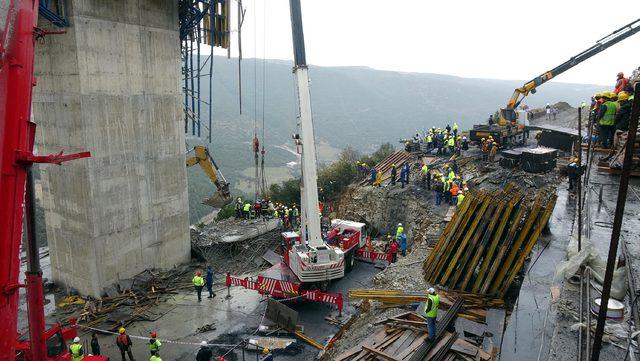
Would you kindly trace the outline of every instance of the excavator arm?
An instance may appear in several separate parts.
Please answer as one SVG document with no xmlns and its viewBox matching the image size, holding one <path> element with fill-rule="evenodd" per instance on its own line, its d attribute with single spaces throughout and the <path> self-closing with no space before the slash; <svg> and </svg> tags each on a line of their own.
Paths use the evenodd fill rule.
<svg viewBox="0 0 640 361">
<path fill-rule="evenodd" d="M 216 187 L 218 191 L 212 197 L 204 200 L 203 203 L 213 207 L 220 208 L 230 203 L 231 199 L 229 189 L 229 184 L 226 180 L 213 159 L 210 154 L 208 148 L 202 145 L 197 145 L 186 154 L 194 152 L 194 156 L 186 159 L 186 166 L 189 167 L 199 164 L 202 169 Z"/>
<path fill-rule="evenodd" d="M 515 110 L 523 99 L 530 93 L 536 93 L 536 88 L 580 63 L 603 51 L 613 45 L 635 34 L 640 31 L 640 19 L 638 19 L 620 28 L 599 40 L 594 45 L 552 69 L 547 71 L 527 82 L 521 87 L 515 89 L 505 108 L 501 109 L 498 124 L 503 126 L 516 121 L 517 117 Z"/>
</svg>

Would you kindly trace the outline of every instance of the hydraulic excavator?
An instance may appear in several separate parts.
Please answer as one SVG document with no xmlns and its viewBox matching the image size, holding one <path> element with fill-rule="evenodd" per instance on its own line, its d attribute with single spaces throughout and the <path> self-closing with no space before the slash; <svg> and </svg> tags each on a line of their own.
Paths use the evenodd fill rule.
<svg viewBox="0 0 640 361">
<path fill-rule="evenodd" d="M 189 167 L 199 164 L 200 166 L 210 179 L 212 183 L 216 186 L 217 190 L 212 197 L 203 200 L 203 204 L 205 204 L 215 208 L 220 208 L 232 202 L 229 189 L 229 184 L 224 177 L 219 168 L 211 156 L 208 148 L 203 145 L 197 145 L 186 153 L 188 154 L 194 151 L 194 156 L 186 159 L 186 166 Z"/>
<path fill-rule="evenodd" d="M 500 109 L 495 125 L 475 125 L 473 130 L 470 133 L 470 140 L 474 141 L 478 141 L 490 135 L 502 145 L 512 145 L 522 139 L 522 135 L 525 122 L 519 119 L 518 113 L 516 110 L 524 98 L 531 93 L 534 94 L 539 86 L 619 42 L 639 32 L 640 30 L 640 18 L 616 30 L 610 34 L 600 39 L 592 46 L 552 69 L 545 72 L 515 89 L 505 108 Z"/>
</svg>

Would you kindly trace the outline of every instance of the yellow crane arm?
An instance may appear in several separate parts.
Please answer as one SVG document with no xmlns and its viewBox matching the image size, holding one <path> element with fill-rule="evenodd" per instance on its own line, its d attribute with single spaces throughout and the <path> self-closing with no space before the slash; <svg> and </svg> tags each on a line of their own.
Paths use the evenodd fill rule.
<svg viewBox="0 0 640 361">
<path fill-rule="evenodd" d="M 202 169 L 216 187 L 219 193 L 214 195 L 212 198 L 204 201 L 204 203 L 216 207 L 221 207 L 231 201 L 229 189 L 229 184 L 224 177 L 215 163 L 206 147 L 202 145 L 198 145 L 193 148 L 194 156 L 186 159 L 186 166 L 189 167 L 199 164 Z"/>
</svg>

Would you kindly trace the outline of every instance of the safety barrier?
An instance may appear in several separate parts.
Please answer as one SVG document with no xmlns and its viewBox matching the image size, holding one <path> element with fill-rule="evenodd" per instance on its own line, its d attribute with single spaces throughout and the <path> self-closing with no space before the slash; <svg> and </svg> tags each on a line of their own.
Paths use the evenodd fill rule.
<svg viewBox="0 0 640 361">
<path fill-rule="evenodd" d="M 386 261 L 391 264 L 392 258 L 392 254 L 390 253 L 382 253 L 373 251 L 369 251 L 364 248 L 361 248 L 356 251 L 355 255 L 357 258 L 361 258 L 367 260 L 373 261 L 378 260 Z"/>
<path fill-rule="evenodd" d="M 323 292 L 319 290 L 305 290 L 300 293 L 300 284 L 268 278 L 260 276 L 256 282 L 247 277 L 243 278 L 235 277 L 227 273 L 226 277 L 225 284 L 228 289 L 232 286 L 240 286 L 249 289 L 258 291 L 260 294 L 270 296 L 274 298 L 287 300 L 292 299 L 303 298 L 310 301 L 328 303 L 336 305 L 340 315 L 343 308 L 343 297 L 341 293 L 333 293 Z"/>
</svg>

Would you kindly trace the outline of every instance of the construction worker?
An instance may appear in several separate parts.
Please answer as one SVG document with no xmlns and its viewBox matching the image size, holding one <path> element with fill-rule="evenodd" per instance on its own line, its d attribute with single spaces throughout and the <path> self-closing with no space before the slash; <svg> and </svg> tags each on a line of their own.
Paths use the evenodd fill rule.
<svg viewBox="0 0 640 361">
<path fill-rule="evenodd" d="M 132 350 L 132 343 L 130 337 L 126 333 L 125 328 L 121 327 L 118 332 L 119 333 L 116 339 L 116 344 L 120 350 L 122 361 L 126 361 L 125 352 L 128 356 L 130 361 L 134 361 Z"/>
<path fill-rule="evenodd" d="M 370 170 L 370 174 L 369 185 L 373 185 L 375 183 L 377 175 L 377 171 L 375 167 L 372 166 Z"/>
<path fill-rule="evenodd" d="M 429 132 L 426 137 L 426 141 L 427 151 L 431 151 L 433 145 L 433 141 L 432 134 L 433 133 Z"/>
<path fill-rule="evenodd" d="M 205 281 L 202 276 L 202 272 L 198 270 L 192 280 L 192 282 L 194 286 L 197 293 L 198 302 L 201 302 L 201 294 L 205 284 Z"/>
<path fill-rule="evenodd" d="M 295 204 L 292 210 L 292 227 L 294 227 L 294 228 L 298 227 L 299 219 L 299 211 L 296 205 L 295 207 Z"/>
<path fill-rule="evenodd" d="M 496 153 L 497 155 L 498 146 L 496 142 L 493 142 L 492 145 L 489 155 L 489 161 L 493 163 L 495 161 Z"/>
<path fill-rule="evenodd" d="M 91 348 L 91 355 L 97 356 L 101 355 L 100 345 L 97 336 L 97 332 L 93 331 L 95 332 L 92 332 L 91 340 L 90 344 Z"/>
<path fill-rule="evenodd" d="M 81 344 L 80 343 L 80 338 L 76 336 L 73 340 L 72 344 L 69 347 L 69 352 L 71 353 L 73 361 L 79 361 L 83 360 L 84 356 L 84 352 Z"/>
<path fill-rule="evenodd" d="M 426 163 L 424 163 L 421 168 L 422 183 L 425 188 L 425 189 L 430 190 L 430 182 L 429 169 Z"/>
<path fill-rule="evenodd" d="M 207 267 L 207 271 L 205 279 L 205 285 L 209 294 L 208 298 L 213 298 L 217 295 L 213 292 L 213 281 L 214 283 L 213 275 L 214 273 L 212 268 L 209 264 Z"/>
<path fill-rule="evenodd" d="M 390 244 L 389 245 L 389 253 L 391 253 L 392 257 L 392 263 L 395 263 L 397 259 L 398 247 L 399 243 L 395 240 L 397 239 L 392 239 Z"/>
<path fill-rule="evenodd" d="M 395 185 L 396 183 L 397 173 L 397 169 L 395 164 L 392 164 L 391 171 L 391 185 Z"/>
<path fill-rule="evenodd" d="M 457 198 L 459 190 L 459 187 L 457 183 L 455 182 L 453 182 L 450 190 L 451 198 L 450 205 L 455 206 L 453 205 L 457 205 Z"/>
<path fill-rule="evenodd" d="M 436 202 L 436 206 L 439 206 L 441 203 L 443 194 L 444 186 L 441 178 L 440 173 L 436 173 L 435 175 L 434 173 L 434 184 L 433 188 L 435 200 Z"/>
<path fill-rule="evenodd" d="M 615 119 L 616 129 L 622 131 L 628 131 L 629 120 L 630 118 L 632 105 L 629 99 L 629 94 L 623 91 L 618 94 L 618 102 L 620 106 L 616 114 Z"/>
<path fill-rule="evenodd" d="M 399 242 L 401 254 L 403 257 L 406 256 L 407 244 L 407 237 L 406 233 L 402 233 L 400 237 L 400 242 Z"/>
<path fill-rule="evenodd" d="M 458 126 L 457 122 L 454 122 L 452 129 L 454 137 L 457 137 L 458 130 Z"/>
<path fill-rule="evenodd" d="M 201 341 L 200 346 L 200 348 L 197 353 L 196 357 L 196 361 L 210 361 L 212 357 L 213 356 L 212 351 L 208 346 L 206 341 Z"/>
<path fill-rule="evenodd" d="M 383 176 L 382 172 L 377 172 L 376 175 L 376 179 L 374 183 L 374 186 L 379 187 L 381 187 L 381 183 L 382 183 Z"/>
<path fill-rule="evenodd" d="M 151 351 L 151 356 L 149 360 L 150 361 L 162 361 L 162 360 L 159 356 L 158 352 L 156 351 Z"/>
<path fill-rule="evenodd" d="M 606 101 L 600 105 L 599 110 L 597 116 L 598 124 L 599 124 L 601 140 L 603 148 L 608 148 L 612 145 L 614 130 L 616 113 L 618 108 L 617 103 L 613 102 L 612 99 L 613 97 L 611 93 L 607 92 L 601 97 Z"/>
<path fill-rule="evenodd" d="M 452 180 L 454 179 L 456 175 L 455 174 L 455 170 L 454 172 L 453 167 L 451 167 L 450 169 L 449 167 L 449 171 L 447 176 L 448 180 Z"/>
<path fill-rule="evenodd" d="M 262 354 L 263 354 L 261 361 L 273 361 L 273 355 L 268 348 L 263 348 Z"/>
<path fill-rule="evenodd" d="M 487 140 L 484 138 L 482 138 L 481 141 L 481 148 L 483 162 L 488 160 L 489 146 Z"/>
<path fill-rule="evenodd" d="M 235 204 L 235 210 L 236 218 L 238 219 L 242 218 L 243 203 L 241 198 L 239 197 L 238 197 Z"/>
<path fill-rule="evenodd" d="M 245 202 L 243 206 L 243 215 L 245 219 L 249 219 L 251 214 L 251 205 L 249 202 Z"/>
<path fill-rule="evenodd" d="M 398 223 L 396 231 L 395 239 L 398 239 L 404 232 L 404 228 L 402 224 L 403 223 Z"/>
<path fill-rule="evenodd" d="M 465 151 L 469 149 L 469 144 L 468 140 L 466 136 L 462 136 L 461 143 L 461 149 Z"/>
<path fill-rule="evenodd" d="M 459 207 L 462 203 L 464 199 L 464 194 L 463 190 L 458 191 L 457 202 L 456 206 Z"/>
<path fill-rule="evenodd" d="M 400 177 L 401 188 L 404 188 L 405 186 L 407 176 L 406 175 L 407 171 L 407 167 L 404 166 L 401 168 Z"/>
<path fill-rule="evenodd" d="M 427 296 L 428 298 L 425 303 L 424 311 L 426 318 L 428 330 L 428 338 L 429 342 L 433 343 L 435 342 L 436 326 L 436 320 L 438 311 L 439 303 L 439 296 L 434 288 L 429 288 L 427 292 Z"/>
<path fill-rule="evenodd" d="M 157 333 L 154 331 L 150 333 L 149 346 L 149 348 L 151 353 L 155 352 L 159 353 L 160 349 L 161 345 L 162 346 L 161 342 L 157 339 Z"/>
<path fill-rule="evenodd" d="M 624 73 L 620 71 L 617 75 L 616 83 L 614 93 L 617 94 L 625 89 L 625 88 L 629 82 L 629 79 L 624 77 Z"/>
<path fill-rule="evenodd" d="M 450 152 L 453 153 L 454 153 L 455 147 L 456 146 L 455 142 L 455 138 L 453 137 L 449 137 L 448 142 L 448 147 Z"/>
<path fill-rule="evenodd" d="M 409 162 L 405 162 L 403 167 L 405 170 L 405 183 L 408 184 L 409 184 L 410 169 L 410 165 Z"/>
</svg>

